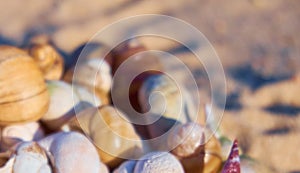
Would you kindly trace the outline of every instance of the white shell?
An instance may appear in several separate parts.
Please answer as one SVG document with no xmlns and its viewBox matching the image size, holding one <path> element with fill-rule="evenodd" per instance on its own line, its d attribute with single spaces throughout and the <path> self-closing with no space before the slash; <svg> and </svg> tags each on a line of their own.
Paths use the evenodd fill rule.
<svg viewBox="0 0 300 173">
<path fill-rule="evenodd" d="M 199 146 L 205 143 L 204 130 L 204 128 L 198 124 L 194 123 L 190 122 L 192 123 L 181 124 L 177 125 L 168 135 L 168 145 L 171 150 L 172 148 L 172 153 L 179 157 L 183 157 L 188 156 L 193 154 Z"/>
<path fill-rule="evenodd" d="M 26 142 L 19 145 L 16 154 L 15 161 L 13 167 L 13 172 L 16 173 L 27 173 L 29 169 L 31 173 L 51 173 L 51 168 L 49 164 L 48 165 L 48 160 L 45 152 L 37 143 L 33 142 Z"/>
<path fill-rule="evenodd" d="M 100 106 L 101 102 L 98 98 L 93 96 L 89 91 L 82 87 L 74 85 L 73 86 L 69 84 L 62 81 L 48 81 L 47 84 L 50 94 L 50 105 L 47 113 L 43 116 L 41 120 L 46 124 L 49 129 L 55 130 L 59 128 L 75 115 L 73 114 L 67 114 L 71 111 L 76 107 L 76 111 L 79 111 L 80 108 L 76 105 L 80 105 L 80 101 L 88 102 L 93 106 Z M 52 122 L 55 121 L 57 122 Z"/>
<path fill-rule="evenodd" d="M 73 132 L 67 133 L 58 133 L 50 136 L 39 141 L 39 144 L 48 151 L 49 151 L 54 159 L 54 165 L 58 173 L 81 173 L 85 172 L 92 173 L 97 173 L 101 172 L 103 167 L 100 167 L 100 162 L 98 154 L 94 146 L 86 137 L 79 133 Z"/>
<path fill-rule="evenodd" d="M 48 111 L 42 118 L 43 122 L 45 120 L 53 120 L 59 118 L 72 109 L 79 101 L 79 99 L 77 95 L 73 95 L 72 90 L 72 86 L 67 83 L 60 81 L 49 81 L 48 80 L 47 85 L 50 95 L 50 105 Z"/>
<path fill-rule="evenodd" d="M 98 89 L 106 93 L 110 90 L 112 84 L 112 80 L 111 69 L 108 63 L 103 59 L 96 58 L 93 58 L 89 59 L 85 62 L 76 66 L 76 74 L 74 79 L 73 77 L 73 82 L 85 86 Z"/>
<path fill-rule="evenodd" d="M 134 173 L 185 173 L 181 164 L 177 159 L 176 157 L 171 154 L 167 152 L 152 152 L 143 156 L 137 163 L 134 170 Z"/>
<path fill-rule="evenodd" d="M 115 169 L 113 173 L 133 173 L 135 166 L 137 162 L 136 160 L 128 160 L 124 162 L 116 169 Z"/>
<path fill-rule="evenodd" d="M 89 103 L 96 107 L 97 107 L 103 104 L 101 100 L 87 89 L 79 85 L 73 85 L 73 90 L 74 94 L 76 94 L 80 101 L 84 101 Z"/>
<path fill-rule="evenodd" d="M 44 137 L 44 132 L 39 123 L 37 122 L 30 122 L 30 123 L 14 125 L 4 127 L 1 132 L 1 139 L 0 145 L 3 151 L 4 150 L 8 149 L 20 142 L 25 141 L 31 141 L 38 140 Z"/>
<path fill-rule="evenodd" d="M 189 94 L 184 88 L 179 88 L 176 83 L 176 82 L 167 77 L 163 75 L 153 75 L 145 80 L 139 92 L 139 100 L 141 108 L 145 112 L 150 111 L 149 113 L 156 115 L 160 115 L 177 120 L 183 123 L 187 122 L 193 119 L 194 116 L 197 116 L 197 111 L 193 104 Z M 148 122 L 151 123 L 153 122 Z"/>
</svg>

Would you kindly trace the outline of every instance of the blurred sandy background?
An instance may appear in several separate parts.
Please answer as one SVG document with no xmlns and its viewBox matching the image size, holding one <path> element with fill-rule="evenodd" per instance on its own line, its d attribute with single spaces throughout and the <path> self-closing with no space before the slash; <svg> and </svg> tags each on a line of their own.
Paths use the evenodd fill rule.
<svg viewBox="0 0 300 173">
<path fill-rule="evenodd" d="M 199 29 L 210 41 L 220 57 L 226 73 L 227 87 L 228 94 L 225 114 L 220 128 L 231 138 L 237 137 L 240 141 L 243 149 L 249 154 L 271 168 L 275 172 L 283 172 L 296 173 L 300 172 L 300 79 L 299 75 L 300 71 L 300 38 L 299 34 L 300 26 L 300 1 L 294 0 L 239 0 L 223 1 L 213 0 L 187 1 L 179 0 L 175 2 L 170 0 L 160 1 L 114 0 L 107 1 L 99 0 L 49 0 L 45 1 L 35 0 L 12 0 L 8 1 L 0 0 L 0 44 L 7 44 L 19 46 L 25 46 L 32 37 L 39 34 L 47 34 L 53 42 L 66 58 L 79 46 L 90 39 L 94 34 L 105 26 L 122 18 L 134 15 L 153 13 L 170 15 L 185 20 Z M 174 51 L 187 63 L 193 66 L 193 59 L 176 45 L 164 40 L 154 40 L 147 37 L 144 42 L 149 48 Z M 197 78 L 198 86 L 202 86 L 204 96 L 208 84 L 204 70 L 194 68 L 193 72 Z"/>
</svg>

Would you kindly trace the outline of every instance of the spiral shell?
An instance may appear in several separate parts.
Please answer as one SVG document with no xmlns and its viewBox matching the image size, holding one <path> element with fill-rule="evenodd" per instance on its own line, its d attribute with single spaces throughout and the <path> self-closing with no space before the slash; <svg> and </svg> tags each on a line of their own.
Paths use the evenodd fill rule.
<svg viewBox="0 0 300 173">
<path fill-rule="evenodd" d="M 43 76 L 39 68 L 32 58 L 25 52 L 17 48 L 9 46 L 0 46 L 0 114 L 0 125 L 6 125 L 25 122 L 38 120 L 45 114 L 48 108 L 49 104 L 49 96 L 44 80 Z"/>
<path fill-rule="evenodd" d="M 197 113 L 196 109 L 191 102 L 188 92 L 184 90 L 184 88 L 179 89 L 175 82 L 170 79 L 171 78 L 164 76 L 166 75 L 159 74 L 153 75 L 147 78 L 143 83 L 139 91 L 139 102 L 141 107 L 144 112 L 150 111 L 150 113 L 158 115 L 162 115 L 168 118 L 172 118 L 183 123 L 189 122 L 192 118 L 191 114 L 192 115 Z M 160 96 L 157 95 L 159 92 Z M 149 99 L 150 105 L 148 102 Z M 150 106 L 151 103 L 151 108 Z"/>
<path fill-rule="evenodd" d="M 60 54 L 50 45 L 48 44 L 34 44 L 29 48 L 29 53 L 33 58 L 40 68 L 43 73 L 45 79 L 50 80 L 59 80 L 62 76 L 64 69 L 64 61 Z"/>
<path fill-rule="evenodd" d="M 240 173 L 241 171 L 240 164 L 239 149 L 237 140 L 236 139 L 233 143 L 233 145 L 231 149 L 231 151 L 228 157 L 228 160 L 226 161 L 224 166 L 222 170 L 222 173 Z"/>
</svg>

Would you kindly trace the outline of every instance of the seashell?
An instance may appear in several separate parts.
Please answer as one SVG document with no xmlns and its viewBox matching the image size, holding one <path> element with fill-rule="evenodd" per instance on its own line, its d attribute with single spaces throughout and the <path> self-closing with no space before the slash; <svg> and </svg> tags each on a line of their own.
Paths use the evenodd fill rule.
<svg viewBox="0 0 300 173">
<path fill-rule="evenodd" d="M 170 133 L 168 136 L 168 145 L 170 148 L 174 148 L 172 151 L 173 154 L 179 157 L 186 157 L 193 154 L 205 141 L 204 140 L 204 128 L 196 123 L 190 123 L 177 125 Z"/>
<path fill-rule="evenodd" d="M 235 140 L 232 147 L 230 154 L 227 161 L 226 162 L 222 170 L 222 173 L 240 173 L 240 162 L 239 151 L 238 144 L 237 140 Z"/>
<path fill-rule="evenodd" d="M 99 59 L 93 58 L 95 59 L 88 59 L 77 65 L 76 66 L 76 75 L 74 75 L 74 71 L 75 67 L 74 67 L 67 71 L 64 77 L 64 80 L 68 82 L 80 85 L 86 88 L 97 95 L 98 96 L 99 94 L 100 99 L 104 98 L 108 98 L 108 95 L 112 84 L 112 80 L 111 71 L 109 64 L 104 60 L 103 59 Z M 106 99 L 107 102 L 110 99 Z M 104 97 L 101 96 L 106 96 Z"/>
<path fill-rule="evenodd" d="M 35 142 L 24 142 L 19 145 L 17 149 L 16 154 L 15 160 L 13 166 L 13 172 L 16 173 L 27 173 L 29 169 L 31 173 L 50 173 L 52 172 L 51 167 L 49 164 L 47 155 L 43 148 Z"/>
<path fill-rule="evenodd" d="M 40 68 L 43 73 L 45 79 L 48 80 L 59 80 L 62 76 L 64 69 L 64 61 L 62 57 L 51 45 L 46 43 L 42 44 L 36 44 L 38 43 L 31 45 L 28 52 L 33 58 Z"/>
<path fill-rule="evenodd" d="M 49 96 L 44 80 L 43 76 L 39 68 L 32 58 L 25 52 L 17 48 L 10 46 L 0 46 L 0 114 L 0 125 L 9 125 L 17 123 L 21 123 L 33 121 L 40 119 L 46 112 L 48 108 L 49 104 Z"/>
<path fill-rule="evenodd" d="M 128 158 L 132 159 L 140 157 L 142 153 L 142 146 L 141 141 L 139 137 L 136 133 L 132 125 L 124 115 L 124 114 L 115 108 L 111 106 L 102 106 L 98 108 L 90 108 L 80 112 L 77 116 L 78 121 L 80 125 L 83 130 L 95 144 L 99 153 L 101 160 L 111 168 L 114 168 L 120 164 L 124 159 Z"/>
<path fill-rule="evenodd" d="M 73 98 L 72 91 L 72 86 L 64 82 L 60 81 L 49 81 L 48 80 L 47 85 L 50 95 L 50 105 L 47 113 L 43 116 L 41 120 L 47 127 L 48 128 L 54 130 L 58 128 L 71 117 L 67 114 L 79 101 L 79 99 L 75 93 Z"/>
<path fill-rule="evenodd" d="M 88 91 L 81 87 L 74 85 L 73 87 L 69 84 L 65 82 L 61 81 L 47 81 L 47 84 L 50 95 L 50 105 L 47 113 L 42 117 L 42 121 L 48 128 L 52 130 L 56 130 L 60 128 L 61 126 L 67 122 L 73 117 L 75 116 L 75 114 L 73 110 L 76 106 L 76 111 L 79 111 L 78 104 L 79 106 L 80 101 L 85 101 L 89 103 L 96 105 L 94 106 L 98 106 L 102 103 Z M 85 107 L 81 108 L 84 109 Z"/>
<path fill-rule="evenodd" d="M 115 169 L 113 173 L 133 173 L 135 166 L 137 162 L 136 160 L 128 160 L 124 162 L 116 169 Z"/>
<path fill-rule="evenodd" d="M 186 124 L 180 124 L 175 127 L 168 135 L 168 144 L 170 148 L 175 148 L 171 152 L 179 159 L 183 166 L 186 173 L 208 173 L 217 172 L 220 167 L 222 162 L 221 155 L 221 147 L 219 141 L 213 136 L 209 139 L 207 143 L 205 143 L 205 129 L 200 125 L 196 123 L 188 123 Z"/>
<path fill-rule="evenodd" d="M 176 157 L 171 154 L 167 152 L 152 152 L 145 155 L 141 158 L 139 160 L 136 164 L 134 171 L 134 173 L 158 173 L 156 172 L 163 173 L 184 173 L 183 167 L 182 166 L 178 160 L 177 161 Z"/>
<path fill-rule="evenodd" d="M 82 172 L 95 173 L 104 172 L 108 170 L 104 165 L 100 164 L 99 157 L 95 148 L 93 145 L 86 137 L 79 133 L 74 132 L 70 132 L 66 133 L 62 132 L 60 133 L 56 133 L 37 142 L 49 152 L 51 158 L 55 158 L 53 160 L 54 172 L 65 173 L 84 173 Z"/>
<path fill-rule="evenodd" d="M 15 160 L 15 156 L 12 156 L 10 159 L 9 157 L 7 161 L 6 159 L 1 160 L 2 159 L 0 154 L 0 172 L 1 173 L 13 173 L 13 167 Z M 3 162 L 3 163 L 1 162 L 2 160 Z"/>
<path fill-rule="evenodd" d="M 168 77 L 159 73 L 158 75 L 153 75 L 147 78 L 143 83 L 139 91 L 139 102 L 143 112 L 151 111 L 149 113 L 157 115 L 161 115 L 167 118 L 171 118 L 180 122 L 184 123 L 188 122 L 192 120 L 192 116 L 198 112 L 191 101 L 187 91 L 184 90 L 184 88 L 179 89 L 175 82 Z M 148 102 L 149 99 L 150 105 Z"/>
<path fill-rule="evenodd" d="M 140 107 L 138 97 L 138 92 L 144 79 L 151 75 L 161 73 L 162 69 L 162 65 L 157 57 L 147 54 L 137 54 L 148 50 L 146 47 L 140 43 L 138 39 L 132 39 L 127 41 L 126 41 L 114 48 L 112 52 L 112 71 L 114 78 L 113 85 L 111 91 L 113 97 L 112 101 L 120 103 L 120 104 L 113 103 L 118 109 L 122 111 L 127 115 L 130 120 L 134 119 L 138 116 L 143 112 Z M 149 135 L 147 133 L 147 127 L 143 125 L 139 125 L 139 123 L 135 123 L 134 126 L 139 134 L 144 138 L 149 138 Z M 121 64 L 125 62 L 126 60 L 130 60 L 130 62 L 126 64 L 125 68 L 120 69 Z M 129 83 L 129 78 L 132 78 L 135 77 L 131 83 Z M 122 70 L 116 74 L 117 69 Z M 130 102 L 128 102 L 128 93 L 129 97 Z M 129 91 L 127 90 L 129 86 Z"/>
<path fill-rule="evenodd" d="M 138 53 L 143 52 L 149 50 L 137 39 L 131 39 L 122 43 L 112 50 L 112 71 L 114 75 L 115 73 L 122 63 L 132 56 Z M 137 68 L 141 67 L 138 65 L 146 65 L 151 69 L 150 67 L 155 67 L 162 68 L 162 67 L 157 57 L 141 57 L 141 59 L 135 59 L 136 62 L 135 67 Z M 133 73 L 136 74 L 140 74 L 138 73 Z"/>
<path fill-rule="evenodd" d="M 38 140 L 44 137 L 44 135 L 45 135 L 43 130 L 38 122 L 31 122 L 29 123 L 16 125 L 12 125 L 4 127 L 3 128 L 1 132 L 1 138 L 2 140 L 0 142 L 1 149 L 5 151 L 20 143 L 24 141 L 31 141 Z"/>
<path fill-rule="evenodd" d="M 116 72 L 119 67 L 120 67 L 122 63 L 129 59 L 133 62 L 126 64 L 126 74 L 134 75 L 138 75 L 131 84 L 129 93 L 131 104 L 137 111 L 141 111 L 138 109 L 138 92 L 140 88 L 141 82 L 150 75 L 160 73 L 162 70 L 162 65 L 157 57 L 145 55 L 141 54 L 136 57 L 130 58 L 130 57 L 142 52 L 147 51 L 147 49 L 136 39 L 132 39 L 121 44 L 115 48 L 112 52 L 112 72 L 114 76 Z M 118 80 L 114 79 L 114 86 L 113 91 L 118 92 L 116 100 L 124 100 L 128 98 L 128 91 L 124 91 L 124 86 L 128 84 L 128 79 L 125 75 L 124 77 L 118 78 Z M 118 108 L 127 113 L 128 113 L 125 105 L 124 107 Z M 150 71 L 144 71 L 148 69 Z"/>
</svg>

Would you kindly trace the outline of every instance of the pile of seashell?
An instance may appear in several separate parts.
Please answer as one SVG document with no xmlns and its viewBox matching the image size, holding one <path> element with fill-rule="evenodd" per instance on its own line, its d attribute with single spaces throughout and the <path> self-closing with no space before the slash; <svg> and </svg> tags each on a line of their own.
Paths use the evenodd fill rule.
<svg viewBox="0 0 300 173">
<path fill-rule="evenodd" d="M 129 93 L 131 103 L 135 109 L 141 112 L 145 112 L 150 108 L 147 102 L 150 93 L 158 89 L 166 94 L 168 107 L 158 122 L 144 126 L 129 123 L 133 116 L 127 114 L 126 110 L 114 106 L 110 97 L 110 92 L 112 84 L 112 77 L 120 65 L 130 56 L 138 52 L 146 50 L 142 45 L 127 42 L 117 47 L 105 60 L 100 51 L 90 56 L 85 57 L 84 62 L 75 67 L 82 72 L 74 79 L 75 65 L 65 68 L 65 63 L 63 58 L 51 44 L 46 43 L 34 43 L 24 50 L 10 46 L 0 46 L 0 173 L 84 173 L 106 173 L 110 172 L 119 173 L 176 173 L 212 173 L 216 172 L 229 173 L 239 173 L 241 168 L 237 142 L 227 141 L 226 147 L 233 145 L 227 161 L 228 152 L 222 152 L 224 146 L 219 137 L 213 136 L 204 145 L 205 133 L 206 129 L 200 123 L 189 122 L 188 118 L 176 119 L 174 112 L 179 105 L 180 94 L 168 79 L 158 72 L 149 72 L 134 80 Z M 151 151 L 144 146 L 143 139 L 151 139 L 165 133 L 172 125 L 176 125 L 167 135 L 166 140 L 162 143 L 150 144 Z M 186 98 L 185 101 L 186 114 L 197 113 Z M 122 81 L 115 81 L 117 91 L 122 91 Z M 146 123 L 152 115 L 157 114 L 155 107 L 150 114 L 144 117 Z M 159 62 L 149 61 L 148 65 L 159 65 Z M 117 97 L 121 100 L 128 96 L 124 93 Z M 163 147 L 173 147 L 172 151 L 165 151 Z M 125 138 L 134 139 L 139 142 L 128 142 Z M 96 64 L 103 63 L 99 72 Z M 158 106 L 161 104 L 158 100 L 154 106 Z M 127 160 L 123 158 L 138 158 Z M 134 66 L 139 67 L 138 61 Z"/>
</svg>

